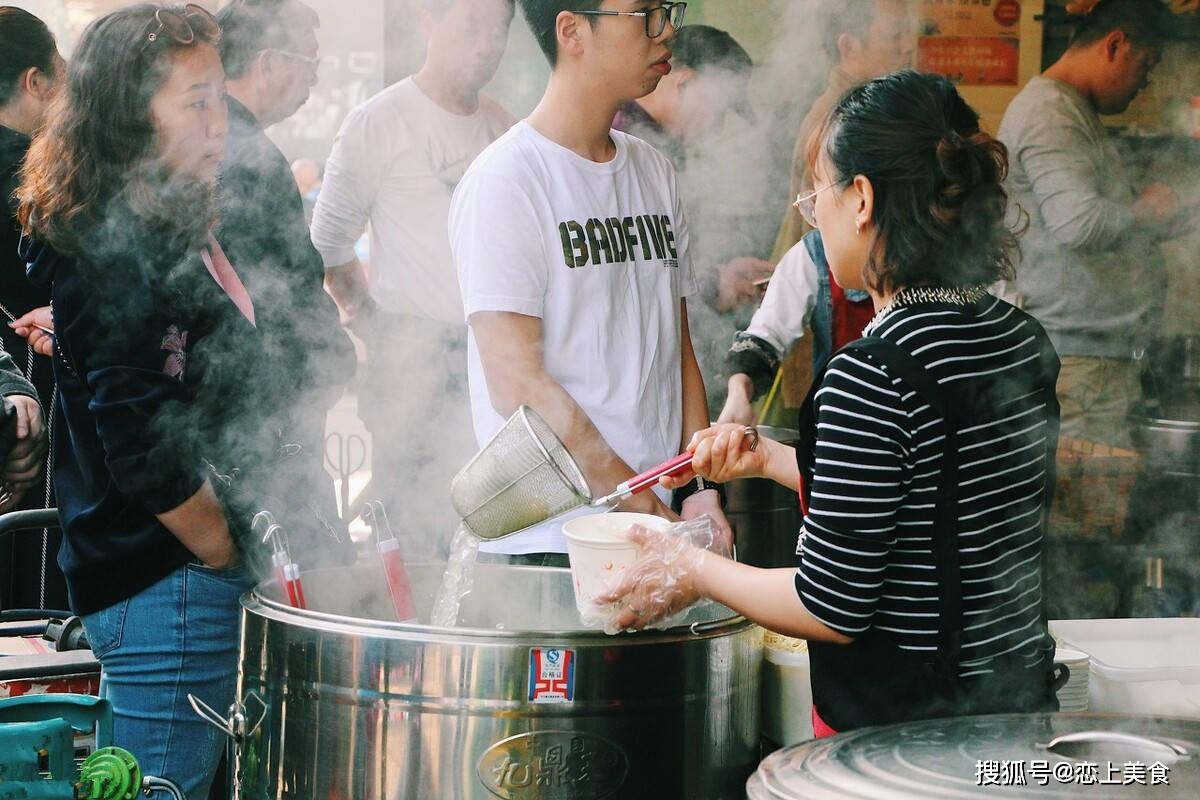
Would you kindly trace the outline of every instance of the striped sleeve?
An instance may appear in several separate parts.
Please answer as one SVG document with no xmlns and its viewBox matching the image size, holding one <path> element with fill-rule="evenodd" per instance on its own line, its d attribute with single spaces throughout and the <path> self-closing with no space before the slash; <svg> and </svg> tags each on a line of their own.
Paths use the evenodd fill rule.
<svg viewBox="0 0 1200 800">
<path fill-rule="evenodd" d="M 832 360 L 816 397 L 817 436 L 809 512 L 805 519 L 795 586 L 807 610 L 827 626 L 851 637 L 869 629 L 881 595 L 890 551 L 895 542 L 897 516 L 911 479 L 909 415 L 892 378 L 862 353 L 842 353 Z"/>
</svg>

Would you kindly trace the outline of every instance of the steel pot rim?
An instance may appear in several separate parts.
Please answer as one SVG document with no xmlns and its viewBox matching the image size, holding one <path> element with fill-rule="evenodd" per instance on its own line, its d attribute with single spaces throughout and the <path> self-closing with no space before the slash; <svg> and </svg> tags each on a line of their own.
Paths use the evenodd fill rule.
<svg viewBox="0 0 1200 800">
<path fill-rule="evenodd" d="M 254 613 L 267 619 L 329 633 L 366 634 L 404 640 L 414 638 L 426 641 L 475 640 L 481 639 L 570 641 L 600 644 L 647 645 L 670 641 L 715 638 L 735 633 L 754 624 L 743 616 L 736 614 L 711 621 L 697 622 L 664 630 L 652 630 L 610 635 L 601 630 L 526 630 L 470 627 L 466 626 L 436 627 L 424 623 L 399 622 L 353 617 L 307 609 L 299 609 L 261 594 L 257 585 L 242 596 L 239 602 L 246 613 Z"/>
</svg>

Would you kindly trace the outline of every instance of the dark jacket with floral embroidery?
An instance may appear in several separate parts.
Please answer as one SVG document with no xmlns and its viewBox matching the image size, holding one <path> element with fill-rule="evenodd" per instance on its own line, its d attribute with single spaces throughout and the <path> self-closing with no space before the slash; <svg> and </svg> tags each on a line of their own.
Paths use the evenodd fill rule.
<svg viewBox="0 0 1200 800">
<path fill-rule="evenodd" d="M 253 366 L 263 359 L 258 333 L 211 278 L 197 253 L 171 256 L 141 242 L 112 242 L 89 251 L 88 258 L 70 259 L 39 243 L 29 243 L 30 278 L 52 287 L 58 353 L 54 360 L 60 391 L 56 412 L 55 477 L 64 539 L 58 558 L 66 577 L 74 613 L 92 613 L 134 595 L 194 558 L 154 516 L 179 506 L 200 488 L 206 476 L 205 459 L 218 464 L 244 462 L 246 454 L 262 447 L 261 434 L 239 420 L 254 419 L 248 412 L 262 401 L 254 396 Z"/>
</svg>

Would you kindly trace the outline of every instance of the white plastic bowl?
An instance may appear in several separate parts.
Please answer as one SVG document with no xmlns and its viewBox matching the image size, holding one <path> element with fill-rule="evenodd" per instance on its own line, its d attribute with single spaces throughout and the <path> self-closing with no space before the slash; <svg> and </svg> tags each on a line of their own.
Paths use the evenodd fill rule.
<svg viewBox="0 0 1200 800">
<path fill-rule="evenodd" d="M 577 517 L 563 523 L 563 532 L 566 540 L 577 605 L 581 612 L 593 603 L 594 598 L 610 589 L 620 575 L 638 559 L 639 549 L 627 537 L 628 530 L 635 524 L 659 531 L 669 530 L 669 524 L 665 519 L 653 515 L 625 512 L 610 512 Z"/>
</svg>

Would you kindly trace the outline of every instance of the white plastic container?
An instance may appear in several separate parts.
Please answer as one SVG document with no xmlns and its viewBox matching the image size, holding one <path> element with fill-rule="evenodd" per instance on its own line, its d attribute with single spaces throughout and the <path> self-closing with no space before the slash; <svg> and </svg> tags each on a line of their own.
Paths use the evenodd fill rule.
<svg viewBox="0 0 1200 800">
<path fill-rule="evenodd" d="M 782 746 L 787 746 L 814 739 L 811 713 L 812 701 L 809 654 L 807 648 L 797 650 L 781 646 L 781 641 L 792 641 L 768 632 L 764 639 L 764 654 L 762 680 L 762 733 L 767 739 Z"/>
<path fill-rule="evenodd" d="M 658 531 L 667 531 L 670 525 L 665 519 L 653 515 L 624 512 L 611 512 L 577 517 L 563 523 L 563 532 L 566 540 L 577 606 L 581 613 L 589 606 L 594 598 L 610 588 L 618 576 L 637 560 L 640 551 L 627 537 L 628 530 L 636 524 Z"/>
<path fill-rule="evenodd" d="M 1133 714 L 1157 714 L 1200 719 L 1200 618 L 1063 620 L 1049 622 L 1050 632 L 1065 645 L 1082 651 L 1090 655 L 1089 706 L 1091 711 Z"/>
</svg>

